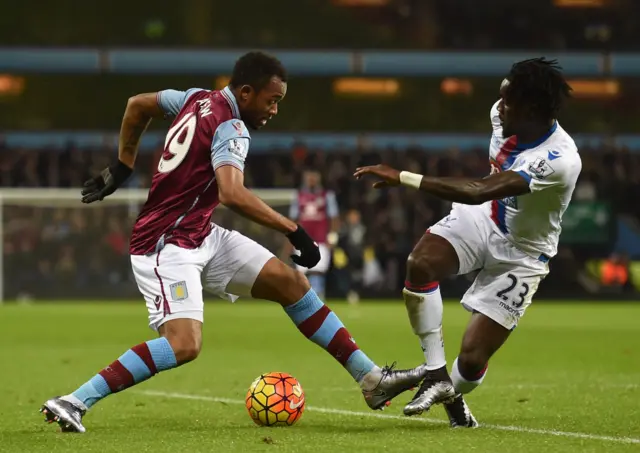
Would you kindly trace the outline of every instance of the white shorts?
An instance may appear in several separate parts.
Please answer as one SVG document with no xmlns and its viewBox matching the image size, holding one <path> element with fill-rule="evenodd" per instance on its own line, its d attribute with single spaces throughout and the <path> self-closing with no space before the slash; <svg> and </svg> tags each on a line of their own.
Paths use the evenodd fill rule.
<svg viewBox="0 0 640 453">
<path fill-rule="evenodd" d="M 458 274 L 462 275 L 480 269 L 473 283 L 463 297 L 461 303 L 467 310 L 480 312 L 510 330 L 514 329 L 529 305 L 541 281 L 549 272 L 548 259 L 543 256 L 535 257 L 521 251 L 500 232 L 485 211 L 482 205 L 476 206 L 454 204 L 450 214 L 429 229 L 430 233 L 440 236 L 450 242 L 458 255 L 460 266 Z"/>
<path fill-rule="evenodd" d="M 301 272 L 305 274 L 310 272 L 321 273 L 325 274 L 328 270 L 331 262 L 331 256 L 332 252 L 331 248 L 326 245 L 322 243 L 318 245 L 320 250 L 320 260 L 316 266 L 310 269 L 305 267 L 296 265 L 296 268 Z"/>
<path fill-rule="evenodd" d="M 198 249 L 185 249 L 169 243 L 160 251 L 151 255 L 131 255 L 131 261 L 134 275 L 140 291 L 145 299 L 149 314 L 149 326 L 156 331 L 163 323 L 173 319 L 186 318 L 203 321 L 203 290 L 233 302 L 240 296 L 251 297 L 251 290 L 256 279 L 263 267 L 274 255 L 264 247 L 237 232 L 214 225 L 212 231 Z"/>
</svg>

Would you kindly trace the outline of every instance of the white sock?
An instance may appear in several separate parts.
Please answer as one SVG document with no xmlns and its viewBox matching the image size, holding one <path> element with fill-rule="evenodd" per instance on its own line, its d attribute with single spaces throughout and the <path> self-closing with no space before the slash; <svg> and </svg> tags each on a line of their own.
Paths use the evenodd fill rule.
<svg viewBox="0 0 640 453">
<path fill-rule="evenodd" d="M 428 293 L 417 293 L 412 291 L 407 288 L 403 289 L 403 295 L 409 319 L 414 332 L 419 338 L 425 358 L 428 370 L 434 370 L 446 366 L 446 362 L 442 330 L 443 304 L 438 284 Z"/>
<path fill-rule="evenodd" d="M 451 377 L 454 387 L 458 393 L 465 394 L 469 393 L 472 391 L 482 383 L 486 375 L 486 367 L 483 371 L 481 375 L 478 379 L 471 381 L 467 380 L 462 376 L 458 367 L 458 358 L 456 358 L 453 364 L 451 371 Z"/>
</svg>

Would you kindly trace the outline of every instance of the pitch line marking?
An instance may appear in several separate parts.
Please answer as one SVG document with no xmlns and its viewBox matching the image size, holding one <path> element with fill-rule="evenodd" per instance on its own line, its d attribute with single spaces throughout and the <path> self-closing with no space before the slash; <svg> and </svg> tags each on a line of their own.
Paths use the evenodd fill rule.
<svg viewBox="0 0 640 453">
<path fill-rule="evenodd" d="M 630 444 L 640 444 L 640 438 L 622 437 L 611 436 L 574 432 L 568 432 L 503 425 L 481 424 L 480 429 L 486 429 L 552 436 L 593 440 Z M 322 413 L 383 419 L 401 420 L 409 422 L 416 422 L 434 424 L 449 424 L 445 421 L 425 418 L 383 414 L 376 412 L 364 412 L 330 408 L 311 406 L 307 406 L 306 410 Z M 227 398 L 149 390 L 150 391 L 140 391 L 136 393 L 152 396 L 156 396 L 175 399 L 181 399 L 214 402 L 241 405 L 245 404 L 244 400 L 239 400 Z"/>
<path fill-rule="evenodd" d="M 574 387 L 604 389 L 634 390 L 640 388 L 640 384 L 630 383 L 596 383 L 578 384 L 538 384 L 534 383 L 516 384 L 508 384 L 500 385 L 500 389 L 519 390 L 548 389 L 562 389 Z M 353 392 L 355 387 L 331 387 L 322 389 L 323 392 Z M 313 389 L 313 387 L 307 387 L 309 388 Z"/>
</svg>

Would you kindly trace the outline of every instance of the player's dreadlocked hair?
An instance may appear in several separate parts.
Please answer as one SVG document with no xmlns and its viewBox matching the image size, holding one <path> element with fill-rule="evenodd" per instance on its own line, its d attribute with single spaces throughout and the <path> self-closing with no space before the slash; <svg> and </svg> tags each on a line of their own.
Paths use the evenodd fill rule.
<svg viewBox="0 0 640 453">
<path fill-rule="evenodd" d="M 282 64 L 277 58 L 262 52 L 257 51 L 247 53 L 238 59 L 234 67 L 233 73 L 230 81 L 230 85 L 235 88 L 248 85 L 259 91 L 267 85 L 273 76 L 279 77 L 282 81 L 287 82 L 287 77 L 286 70 Z"/>
<path fill-rule="evenodd" d="M 518 62 L 513 65 L 507 78 L 510 82 L 507 91 L 507 96 L 513 103 L 531 106 L 535 113 L 545 120 L 556 118 L 566 98 L 570 97 L 571 88 L 566 81 L 556 60 L 547 60 L 543 58 L 536 58 Z"/>
</svg>

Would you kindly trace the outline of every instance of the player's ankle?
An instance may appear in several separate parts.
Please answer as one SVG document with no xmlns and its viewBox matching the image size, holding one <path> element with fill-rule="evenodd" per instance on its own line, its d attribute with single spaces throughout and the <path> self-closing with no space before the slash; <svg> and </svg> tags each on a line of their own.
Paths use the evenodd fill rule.
<svg viewBox="0 0 640 453">
<path fill-rule="evenodd" d="M 476 372 L 476 374 L 472 374 L 473 370 L 464 370 L 461 364 L 460 356 L 454 362 L 452 368 L 452 381 L 457 392 L 464 394 L 469 393 L 482 384 L 487 370 L 487 365 L 480 372 Z"/>
<path fill-rule="evenodd" d="M 89 409 L 81 400 L 74 395 L 73 394 L 69 394 L 61 397 L 61 399 L 66 401 L 72 404 L 81 410 L 86 411 Z"/>
<path fill-rule="evenodd" d="M 478 360 L 470 360 L 462 354 L 456 359 L 457 368 L 460 374 L 465 380 L 472 381 L 476 381 L 479 379 L 483 378 L 488 368 L 488 362 L 485 360 L 476 359 Z"/>
<path fill-rule="evenodd" d="M 446 368 L 446 365 L 443 365 L 442 367 L 428 371 L 427 375 L 427 379 L 433 381 L 442 381 L 451 382 L 451 379 Z"/>
<path fill-rule="evenodd" d="M 382 369 L 376 365 L 366 374 L 363 377 L 358 383 L 362 390 L 369 391 L 375 389 L 379 384 L 382 377 Z"/>
</svg>

